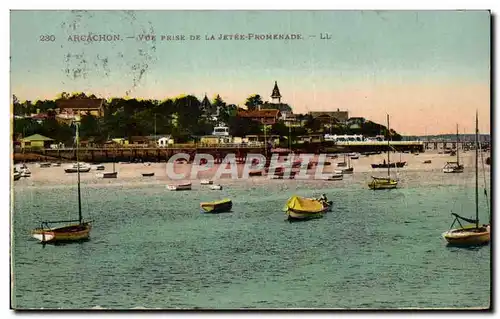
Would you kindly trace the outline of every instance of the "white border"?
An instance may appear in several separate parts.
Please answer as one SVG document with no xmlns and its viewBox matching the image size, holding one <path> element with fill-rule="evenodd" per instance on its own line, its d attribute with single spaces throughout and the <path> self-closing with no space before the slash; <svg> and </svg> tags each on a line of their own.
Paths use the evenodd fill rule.
<svg viewBox="0 0 500 319">
<path fill-rule="evenodd" d="M 1 318 L 11 318 L 16 314 L 9 309 L 10 305 L 9 260 L 9 205 L 10 199 L 9 186 L 10 174 L 6 171 L 10 164 L 10 123 L 9 50 L 9 9 L 123 9 L 133 9 L 137 10 L 152 9 L 250 9 L 300 9 L 304 10 L 321 9 L 354 9 L 401 10 L 424 9 L 428 10 L 465 9 L 491 9 L 497 15 L 500 11 L 498 1 L 486 0 L 433 1 L 429 0 L 411 1 L 380 1 L 372 2 L 365 0 L 336 1 L 335 3 L 314 0 L 302 1 L 277 1 L 261 0 L 231 1 L 211 0 L 211 2 L 187 0 L 169 3 L 168 6 L 160 5 L 161 1 L 154 0 L 128 1 L 121 1 L 110 4 L 99 0 L 92 0 L 72 2 L 66 1 L 51 1 L 47 0 L 42 2 L 30 1 L 3 1 L 0 5 L 2 9 L 0 14 L 3 34 L 1 67 L 3 96 L 0 118 L 6 125 L 0 125 L 2 132 L 0 136 L 2 157 L 0 179 L 2 183 L 1 202 L 4 208 L 0 210 L 3 220 L 2 224 L 4 228 L 0 242 L 2 259 L 1 266 L 2 273 L 0 277 L 2 292 Z M 78 316 L 102 316 L 105 314 L 80 313 Z M 455 316 L 455 314 L 424 314 L 432 316 Z M 64 317 L 76 315 L 75 313 L 63 313 L 58 315 Z M 292 315 L 279 313 L 272 316 L 287 317 Z M 498 307 L 498 290 L 493 303 Z M 125 313 L 114 313 L 105 315 L 118 316 L 123 316 Z M 143 317 L 148 314 L 133 313 L 130 315 Z M 495 164 L 497 168 L 499 154 L 495 154 Z M 412 313 L 396 314 L 403 317 L 415 314 Z M 492 132 L 496 142 L 498 137 L 496 130 Z M 362 317 L 374 316 L 374 314 L 362 313 Z M 254 316 L 269 316 L 269 314 L 258 313 Z M 31 317 L 38 317 L 42 315 L 32 313 Z M 498 93 L 498 82 L 493 89 Z M 496 112 L 494 120 L 498 121 L 498 112 Z M 478 315 L 463 313 L 468 317 Z M 495 28 L 498 31 L 498 15 Z M 181 315 L 173 313 L 169 315 L 176 317 Z M 387 313 L 377 313 L 383 316 L 390 315 Z M 46 316 L 57 315 L 53 313 L 43 315 Z M 495 197 L 499 199 L 498 194 L 495 190 Z M 208 314 L 212 316 L 221 316 L 216 314 Z M 310 316 L 315 314 L 298 314 Z M 496 53 L 495 58 L 498 57 L 498 49 Z"/>
</svg>

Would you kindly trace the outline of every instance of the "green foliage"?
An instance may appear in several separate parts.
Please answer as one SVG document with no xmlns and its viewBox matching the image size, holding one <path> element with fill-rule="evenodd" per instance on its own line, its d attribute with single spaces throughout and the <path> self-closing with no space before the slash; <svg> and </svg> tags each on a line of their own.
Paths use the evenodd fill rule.
<svg viewBox="0 0 500 319">
<path fill-rule="evenodd" d="M 195 136 L 207 135 L 212 133 L 214 125 L 218 125 L 206 112 L 197 97 L 190 95 L 186 95 L 170 99 L 159 100 L 145 99 L 111 98 L 103 103 L 103 116 L 99 118 L 89 114 L 82 116 L 80 132 L 82 139 L 92 140 L 96 142 L 103 142 L 112 138 L 125 138 L 129 139 L 133 136 L 166 135 L 172 135 L 177 142 L 187 142 Z M 47 114 L 48 118 L 41 122 L 28 118 L 15 118 L 13 122 L 13 138 L 20 136 L 24 137 L 38 133 L 52 138 L 59 142 L 72 143 L 74 138 L 74 126 L 56 120 L 56 113 L 57 105 L 55 100 L 21 101 L 13 94 L 13 114 L 19 117 L 26 116 L 39 112 Z M 339 123 L 335 123 L 331 128 L 324 129 L 320 122 L 309 115 L 297 115 L 297 119 L 305 122 L 304 127 L 294 127 L 290 130 L 283 122 L 278 122 L 267 130 L 267 134 L 277 134 L 288 138 L 291 132 L 293 139 L 300 135 L 322 132 L 336 134 L 362 134 L 366 136 L 384 135 L 388 136 L 386 127 L 370 121 L 363 123 L 360 128 L 351 129 Z M 264 134 L 261 123 L 237 116 L 238 106 L 233 104 L 226 104 L 218 94 L 211 104 L 218 111 L 218 121 L 229 125 L 231 136 L 241 136 L 259 134 Z M 62 92 L 56 99 L 65 99 L 96 98 L 93 94 Z M 248 97 L 245 104 L 249 110 L 255 109 L 263 103 L 260 96 L 256 94 Z M 401 140 L 401 136 L 391 129 L 391 139 L 396 140 Z"/>
<path fill-rule="evenodd" d="M 252 110 L 254 110 L 258 108 L 258 106 L 263 104 L 261 97 L 259 94 L 255 94 L 248 97 L 245 103 L 245 106 L 247 106 L 247 109 L 251 111 Z"/>
</svg>

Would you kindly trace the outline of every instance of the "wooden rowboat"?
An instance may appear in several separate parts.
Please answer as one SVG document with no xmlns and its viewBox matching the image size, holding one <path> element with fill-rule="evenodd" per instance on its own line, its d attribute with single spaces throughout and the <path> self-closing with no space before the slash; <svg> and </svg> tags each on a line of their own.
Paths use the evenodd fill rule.
<svg viewBox="0 0 500 319">
<path fill-rule="evenodd" d="M 191 190 L 191 183 L 187 183 L 185 184 L 171 185 L 167 185 L 167 189 L 173 191 L 178 191 Z"/>
<path fill-rule="evenodd" d="M 66 226 L 52 228 L 47 223 L 43 223 L 41 227 L 37 228 L 32 231 L 32 237 L 39 240 L 42 243 L 68 242 L 75 241 L 80 241 L 88 239 L 90 234 L 91 226 L 91 222 L 85 222 L 81 224 L 66 225 Z"/>
<path fill-rule="evenodd" d="M 288 221 L 303 221 L 313 219 L 322 218 L 327 211 L 331 209 L 331 207 L 327 205 L 323 205 L 320 201 L 313 199 L 296 196 L 292 196 L 287 202 L 284 208 L 288 216 Z"/>
<path fill-rule="evenodd" d="M 200 206 L 202 210 L 203 213 L 220 213 L 227 212 L 231 211 L 232 207 L 232 201 L 229 199 L 226 199 L 222 200 L 213 202 L 209 202 L 201 203 Z"/>
<path fill-rule="evenodd" d="M 149 173 L 142 173 L 142 176 L 145 177 L 151 177 L 155 175 L 155 173 L 153 172 Z"/>
</svg>

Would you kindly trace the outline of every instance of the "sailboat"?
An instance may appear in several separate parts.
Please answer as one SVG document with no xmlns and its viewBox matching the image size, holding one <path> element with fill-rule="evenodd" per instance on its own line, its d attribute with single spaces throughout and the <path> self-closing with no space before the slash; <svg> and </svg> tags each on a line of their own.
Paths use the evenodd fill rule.
<svg viewBox="0 0 500 319">
<path fill-rule="evenodd" d="M 118 171 L 117 173 L 115 170 L 115 161 L 113 161 L 113 172 L 107 172 L 97 173 L 96 175 L 103 178 L 117 178 Z"/>
<path fill-rule="evenodd" d="M 352 174 L 353 172 L 353 167 L 351 165 L 351 156 L 349 156 L 351 155 L 347 156 L 348 161 L 347 165 L 348 163 L 348 168 L 343 169 L 341 170 L 342 174 Z M 344 158 L 344 163 L 345 161 L 345 160 Z M 345 153 L 344 156 L 345 157 Z"/>
<path fill-rule="evenodd" d="M 91 221 L 84 221 L 82 216 L 81 203 L 80 174 L 80 165 L 76 165 L 77 169 L 77 175 L 78 213 L 78 220 L 46 221 L 42 222 L 40 227 L 33 230 L 31 235 L 42 243 L 47 243 L 68 242 L 85 240 L 89 238 L 91 227 Z M 76 130 L 76 159 L 78 164 L 79 128 L 80 123 L 78 117 L 75 122 Z M 58 227 L 52 227 L 53 224 L 61 224 L 66 222 L 66 225 Z"/>
<path fill-rule="evenodd" d="M 443 168 L 443 172 L 446 173 L 462 173 L 464 170 L 464 166 L 460 164 L 459 159 L 459 144 L 458 127 L 458 123 L 457 126 L 457 130 L 456 139 L 457 137 L 456 155 L 457 157 L 456 162 L 447 162 Z"/>
<path fill-rule="evenodd" d="M 455 218 L 449 230 L 442 235 L 450 245 L 461 246 L 475 246 L 487 244 L 490 240 L 490 225 L 479 225 L 479 214 L 478 195 L 479 191 L 478 184 L 478 150 L 479 146 L 478 137 L 478 124 L 477 111 L 476 116 L 475 157 L 475 211 L 476 213 L 475 220 L 462 217 L 455 213 L 451 213 Z M 469 225 L 463 226 L 460 221 L 461 220 L 470 223 Z M 460 225 L 460 228 L 453 229 L 453 227 L 456 222 Z"/>
<path fill-rule="evenodd" d="M 389 137 L 388 140 L 387 163 L 387 177 L 376 177 L 372 176 L 372 181 L 368 184 L 369 188 L 374 190 L 385 189 L 393 189 L 397 187 L 398 182 L 390 177 L 390 167 L 391 169 L 390 160 L 390 140 L 391 140 L 390 136 L 389 119 L 389 115 L 387 115 L 387 129 Z"/>
</svg>

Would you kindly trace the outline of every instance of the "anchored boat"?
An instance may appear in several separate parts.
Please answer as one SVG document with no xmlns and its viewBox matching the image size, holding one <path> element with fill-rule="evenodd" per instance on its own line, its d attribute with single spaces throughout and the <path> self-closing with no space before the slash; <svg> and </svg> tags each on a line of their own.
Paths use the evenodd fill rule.
<svg viewBox="0 0 500 319">
<path fill-rule="evenodd" d="M 80 163 L 78 162 L 71 165 L 64 169 L 66 173 L 83 173 L 88 172 L 91 170 L 91 166 L 85 163 Z"/>
<path fill-rule="evenodd" d="M 389 137 L 388 140 L 387 163 L 387 177 L 376 177 L 372 176 L 372 181 L 368 184 L 369 188 L 374 190 L 389 189 L 393 189 L 397 187 L 398 183 L 398 182 L 390 177 L 390 170 L 391 166 L 390 159 L 390 138 L 389 119 L 389 115 L 387 115 L 387 129 Z M 373 166 L 375 164 L 372 164 L 372 168 Z"/>
<path fill-rule="evenodd" d="M 475 147 L 476 151 L 475 158 L 475 210 L 476 214 L 475 219 L 471 219 L 460 216 L 455 213 L 451 215 L 455 217 L 449 231 L 443 233 L 443 236 L 447 241 L 449 245 L 460 246 L 477 246 L 486 244 L 490 242 L 490 225 L 479 225 L 479 208 L 478 199 L 479 195 L 478 178 L 478 150 L 480 147 L 478 140 L 478 124 L 477 111 L 476 114 L 476 126 Z M 461 228 L 452 229 L 456 222 L 459 224 Z M 470 223 L 471 224 L 463 226 L 460 221 L 460 220 Z M 485 187 L 485 195 L 487 194 Z"/>
<path fill-rule="evenodd" d="M 227 212 L 231 211 L 232 207 L 232 201 L 229 199 L 223 199 L 223 200 L 212 202 L 205 202 L 200 204 L 201 210 L 205 213 L 220 213 Z"/>
<path fill-rule="evenodd" d="M 283 210 L 287 213 L 289 221 L 303 221 L 313 219 L 322 218 L 325 213 L 331 208 L 322 204 L 324 203 L 317 200 L 313 199 L 296 196 L 292 196 L 287 202 Z"/>
<path fill-rule="evenodd" d="M 458 142 L 459 144 L 458 125 L 457 123 L 457 132 L 456 137 L 457 141 L 456 154 L 451 153 L 453 154 L 451 155 L 456 155 L 456 162 L 447 162 L 443 168 L 443 172 L 446 173 L 463 173 L 464 169 L 464 165 L 460 164 L 459 152 Z"/>
<path fill-rule="evenodd" d="M 38 240 L 42 243 L 53 243 L 62 242 L 81 241 L 89 238 L 91 227 L 91 221 L 84 221 L 82 216 L 81 203 L 80 176 L 80 165 L 76 165 L 76 170 L 78 178 L 77 182 L 78 208 L 78 220 L 48 221 L 44 221 L 39 228 L 35 228 L 32 232 L 32 237 Z M 76 124 L 76 148 L 77 164 L 78 162 L 79 128 L 79 118 L 77 118 Z M 65 223 L 66 225 L 58 227 L 54 227 L 51 225 Z"/>
<path fill-rule="evenodd" d="M 184 183 L 186 184 L 169 185 L 167 185 L 167 189 L 173 191 L 178 191 L 191 190 L 191 183 Z"/>
</svg>

